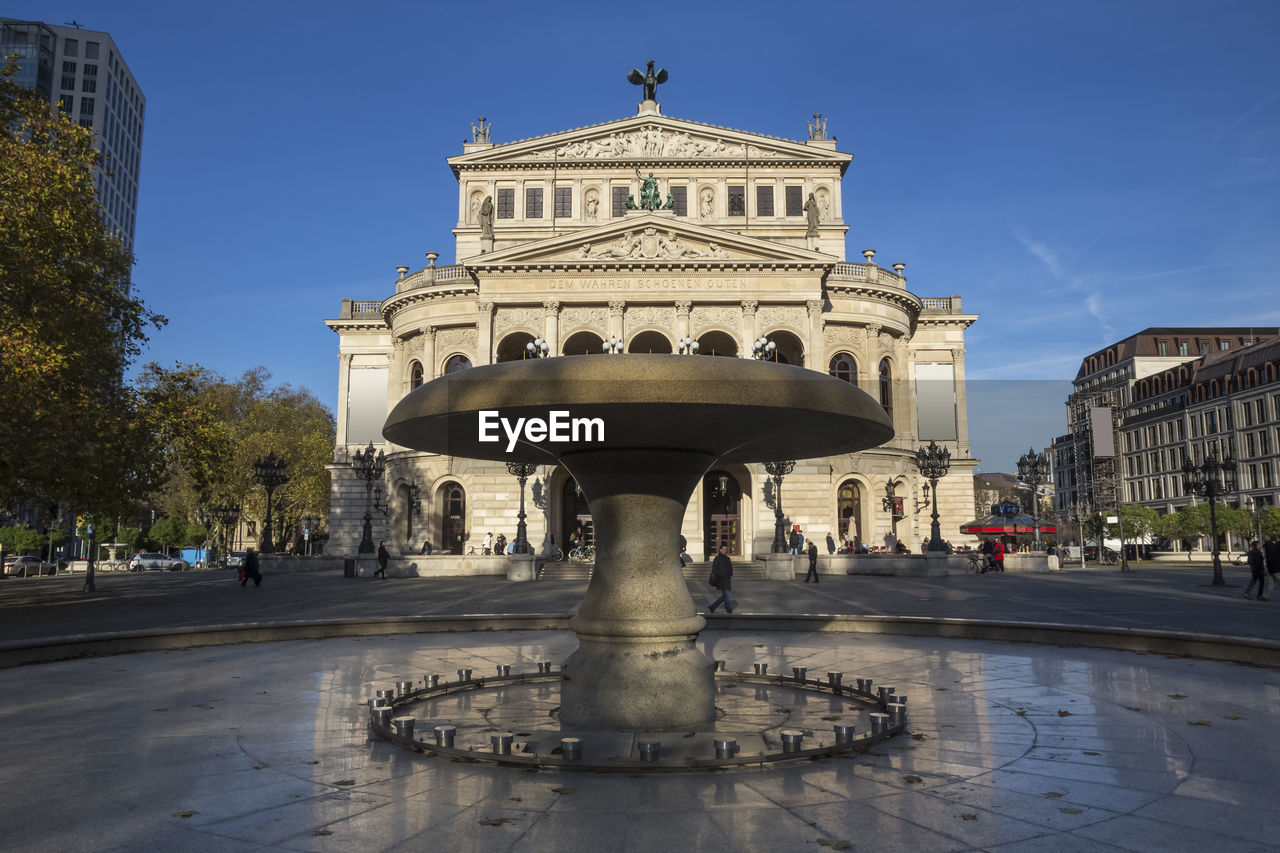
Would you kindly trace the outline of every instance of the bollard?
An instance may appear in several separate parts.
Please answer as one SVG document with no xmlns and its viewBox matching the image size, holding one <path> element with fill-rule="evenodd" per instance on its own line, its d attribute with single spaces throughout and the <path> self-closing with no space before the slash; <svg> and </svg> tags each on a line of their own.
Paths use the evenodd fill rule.
<svg viewBox="0 0 1280 853">
<path fill-rule="evenodd" d="M 537 662 L 538 672 L 541 674 L 546 674 L 552 672 L 552 664 L 546 660 Z"/>
<path fill-rule="evenodd" d="M 780 732 L 781 736 L 784 753 L 791 753 L 800 751 L 803 747 L 803 731 L 796 729 L 785 729 Z"/>
<path fill-rule="evenodd" d="M 890 701 L 895 691 L 895 688 L 890 686 L 881 686 L 877 688 L 878 696 L 880 703 L 884 704 Z"/>
<path fill-rule="evenodd" d="M 756 675 L 766 675 L 767 671 L 768 663 L 754 663 L 754 671 Z"/>
<path fill-rule="evenodd" d="M 890 717 L 888 713 L 882 712 L 873 712 L 869 714 L 871 722 L 871 732 L 873 737 L 883 735 L 888 729 Z"/>
<path fill-rule="evenodd" d="M 375 695 L 378 697 L 385 698 L 390 704 L 396 698 L 394 689 L 378 689 Z"/>
<path fill-rule="evenodd" d="M 497 665 L 497 676 L 502 677 L 510 676 L 511 666 L 509 665 Z"/>
<path fill-rule="evenodd" d="M 723 737 L 714 739 L 716 759 L 732 759 L 738 750 L 737 740 L 734 738 Z"/>
<path fill-rule="evenodd" d="M 834 724 L 835 742 L 838 744 L 845 744 L 850 743 L 854 740 L 855 728 L 854 724 L 844 724 L 838 723 Z"/>
<path fill-rule="evenodd" d="M 416 718 L 409 716 L 394 717 L 391 721 L 397 732 L 401 736 L 412 740 L 414 733 Z"/>
<path fill-rule="evenodd" d="M 858 692 L 865 693 L 870 693 L 872 689 L 873 679 L 867 678 L 857 678 L 856 683 Z"/>
<path fill-rule="evenodd" d="M 511 732 L 501 732 L 490 736 L 492 752 L 497 755 L 510 755 L 514 734 Z"/>
<path fill-rule="evenodd" d="M 827 677 L 829 685 L 833 690 L 838 690 L 841 686 L 843 672 L 828 672 Z"/>
<path fill-rule="evenodd" d="M 659 741 L 646 740 L 638 742 L 638 749 L 640 760 L 644 762 L 655 762 L 659 759 L 661 746 Z"/>
<path fill-rule="evenodd" d="M 389 707 L 378 707 L 371 710 L 373 721 L 376 727 L 386 730 L 390 728 L 391 717 L 393 710 Z"/>
<path fill-rule="evenodd" d="M 397 692 L 398 698 L 404 698 L 413 692 L 413 681 L 399 681 L 397 684 Z"/>
<path fill-rule="evenodd" d="M 456 727 L 451 725 L 436 725 L 433 730 L 436 745 L 451 748 L 454 746 L 454 740 L 456 732 Z"/>
<path fill-rule="evenodd" d="M 891 702 L 886 705 L 887 710 L 890 715 L 890 724 L 894 727 L 899 727 L 905 724 L 906 720 L 906 707 L 903 703 Z"/>
<path fill-rule="evenodd" d="M 385 707 L 389 704 L 386 698 L 382 696 L 378 696 L 369 700 L 369 704 L 371 708 Z"/>
<path fill-rule="evenodd" d="M 792 667 L 793 679 L 804 684 L 807 674 L 807 667 Z"/>
<path fill-rule="evenodd" d="M 561 739 L 561 748 L 565 761 L 573 761 L 580 760 L 582 756 L 582 739 L 575 737 L 565 737 Z"/>
<path fill-rule="evenodd" d="M 727 662 L 724 660 L 715 660 L 715 671 L 721 672 L 726 671 L 727 667 Z"/>
<path fill-rule="evenodd" d="M 469 682 L 472 678 L 472 669 L 467 668 L 465 669 L 458 669 L 457 672 L 460 682 Z"/>
<path fill-rule="evenodd" d="M 897 702 L 905 706 L 907 703 L 907 695 L 897 695 L 895 694 L 894 698 L 896 702 Z"/>
<path fill-rule="evenodd" d="M 424 689 L 433 689 L 438 687 L 439 683 L 439 674 L 424 675 Z"/>
</svg>

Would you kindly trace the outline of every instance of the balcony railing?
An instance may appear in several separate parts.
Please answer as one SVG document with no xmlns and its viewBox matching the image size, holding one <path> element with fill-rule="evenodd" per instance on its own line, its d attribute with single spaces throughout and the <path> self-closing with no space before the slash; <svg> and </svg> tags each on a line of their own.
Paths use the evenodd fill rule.
<svg viewBox="0 0 1280 853">
<path fill-rule="evenodd" d="M 396 289 L 397 293 L 419 288 L 434 286 L 438 284 L 466 281 L 470 279 L 470 275 L 464 265 L 458 264 L 445 266 L 430 266 L 405 276 L 396 281 Z"/>
</svg>

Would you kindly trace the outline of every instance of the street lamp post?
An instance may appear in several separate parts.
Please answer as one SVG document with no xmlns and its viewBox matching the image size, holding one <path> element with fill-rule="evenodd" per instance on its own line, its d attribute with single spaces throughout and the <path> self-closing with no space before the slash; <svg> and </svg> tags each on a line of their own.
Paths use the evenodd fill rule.
<svg viewBox="0 0 1280 853">
<path fill-rule="evenodd" d="M 302 520 L 305 544 L 305 556 L 311 556 L 311 541 L 314 530 L 319 521 L 319 517 L 309 514 L 303 516 Z"/>
<path fill-rule="evenodd" d="M 227 504 L 213 508 L 213 514 L 223 527 L 223 538 L 224 554 L 231 552 L 232 534 L 237 524 L 241 510 L 239 505 Z"/>
<path fill-rule="evenodd" d="M 520 503 L 516 539 L 513 548 L 514 554 L 527 554 L 532 552 L 527 537 L 525 502 L 525 487 L 527 479 L 535 473 L 537 467 L 534 463 L 508 462 L 506 466 L 508 473 L 518 479 L 520 490 Z"/>
<path fill-rule="evenodd" d="M 1197 465 L 1189 460 L 1183 465 L 1184 483 L 1188 492 L 1207 498 L 1209 502 L 1212 545 L 1213 586 L 1225 586 L 1219 554 L 1215 500 L 1234 490 L 1233 478 L 1237 464 L 1231 459 L 1220 460 L 1211 452 L 1202 465 Z"/>
<path fill-rule="evenodd" d="M 356 477 L 365 483 L 366 493 L 366 508 L 363 520 L 363 536 L 358 548 L 359 554 L 374 553 L 376 549 L 373 542 L 371 512 L 372 506 L 372 492 L 375 481 L 381 481 L 385 472 L 385 453 L 381 450 L 375 451 L 371 441 L 364 450 L 357 450 L 353 456 L 352 466 Z"/>
<path fill-rule="evenodd" d="M 1031 513 L 1033 524 L 1034 542 L 1037 551 L 1041 549 L 1041 533 L 1038 518 L 1038 487 L 1050 479 L 1050 463 L 1047 457 L 1030 448 L 1027 453 L 1021 456 L 1017 462 L 1020 479 L 1029 485 L 1031 490 Z"/>
<path fill-rule="evenodd" d="M 941 535 L 937 505 L 937 481 L 948 474 L 951 461 L 949 449 L 939 446 L 932 439 L 927 447 L 918 448 L 914 461 L 922 476 L 930 481 L 933 500 L 932 511 L 931 536 L 926 548 L 928 552 L 946 550 Z"/>
<path fill-rule="evenodd" d="M 290 481 L 286 471 L 286 462 L 275 455 L 272 450 L 265 459 L 261 457 L 254 461 L 254 476 L 267 492 L 267 511 L 260 543 L 260 551 L 265 554 L 274 553 L 272 523 L 272 497 L 275 489 Z"/>
<path fill-rule="evenodd" d="M 890 514 L 891 524 L 891 535 L 894 541 L 895 549 L 898 541 L 896 534 L 896 524 L 898 516 L 896 514 L 897 502 L 894 479 L 889 479 L 886 484 L 886 495 L 882 500 L 882 505 L 885 511 Z"/>
<path fill-rule="evenodd" d="M 783 478 L 792 472 L 795 464 L 795 460 L 780 460 L 782 461 L 766 462 L 764 467 L 767 473 L 772 477 L 774 485 L 775 533 L 774 539 L 771 549 L 771 553 L 786 553 L 788 549 L 786 540 L 781 499 L 781 486 Z"/>
</svg>

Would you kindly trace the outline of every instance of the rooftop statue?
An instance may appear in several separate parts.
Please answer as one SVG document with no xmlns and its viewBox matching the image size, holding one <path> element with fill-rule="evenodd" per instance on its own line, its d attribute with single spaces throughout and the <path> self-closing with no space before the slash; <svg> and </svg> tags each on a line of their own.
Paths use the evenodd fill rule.
<svg viewBox="0 0 1280 853">
<path fill-rule="evenodd" d="M 665 83 L 668 79 L 668 74 L 665 68 L 654 72 L 654 60 L 648 60 L 647 65 L 647 71 L 643 74 L 637 69 L 633 69 L 626 78 L 633 84 L 643 86 L 643 96 L 645 101 L 656 101 L 656 88 L 658 84 Z"/>
<path fill-rule="evenodd" d="M 473 142 L 482 143 L 490 143 L 490 139 L 491 123 L 486 124 L 486 118 L 482 116 L 477 119 L 479 123 L 478 127 L 474 122 L 471 126 Z"/>
</svg>

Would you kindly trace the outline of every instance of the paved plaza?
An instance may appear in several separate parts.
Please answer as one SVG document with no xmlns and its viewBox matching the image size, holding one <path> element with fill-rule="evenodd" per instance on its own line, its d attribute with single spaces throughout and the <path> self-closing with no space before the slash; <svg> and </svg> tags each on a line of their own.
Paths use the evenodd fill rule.
<svg viewBox="0 0 1280 853">
<path fill-rule="evenodd" d="M 872 678 L 910 696 L 910 731 L 860 755 L 769 767 L 644 777 L 514 769 L 417 755 L 368 738 L 366 700 L 398 680 L 459 669 L 531 671 L 536 660 L 564 660 L 577 641 L 565 630 L 464 631 L 225 645 L 74 659 L 0 670 L 0 746 L 3 750 L 0 848 L 7 850 L 316 850 L 790 851 L 836 849 L 892 851 L 1273 850 L 1280 828 L 1272 803 L 1280 766 L 1280 673 L 1273 669 L 1169 655 L 985 640 L 827 632 L 815 616 L 813 630 L 751 630 L 737 616 L 810 614 L 1014 621 L 1277 639 L 1278 604 L 1242 600 L 1243 571 L 1227 567 L 1228 588 L 1213 588 L 1209 568 L 1139 568 L 1131 574 L 1094 570 L 1048 575 L 956 576 L 939 578 L 831 577 L 817 585 L 746 580 L 734 587 L 741 602 L 733 620 L 714 616 L 699 645 L 736 672 L 763 662 L 775 673 L 799 666 Z M 269 576 L 261 589 L 239 587 L 230 572 L 103 576 L 94 595 L 82 595 L 78 577 L 0 582 L 0 648 L 26 647 L 54 637 L 180 631 L 216 626 L 385 620 L 417 616 L 565 614 L 577 603 L 586 583 L 476 580 L 368 580 L 299 573 Z M 782 720 L 813 712 L 802 697 L 775 710 Z M 704 588 L 692 585 L 700 610 L 710 601 Z"/>
</svg>

